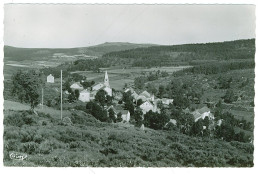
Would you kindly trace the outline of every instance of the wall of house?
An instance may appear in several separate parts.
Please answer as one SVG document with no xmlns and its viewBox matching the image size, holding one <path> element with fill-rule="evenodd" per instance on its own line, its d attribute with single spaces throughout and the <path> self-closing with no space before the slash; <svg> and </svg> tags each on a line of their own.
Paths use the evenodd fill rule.
<svg viewBox="0 0 260 174">
<path fill-rule="evenodd" d="M 80 93 L 79 100 L 83 102 L 89 102 L 90 100 L 90 93 Z"/>
</svg>

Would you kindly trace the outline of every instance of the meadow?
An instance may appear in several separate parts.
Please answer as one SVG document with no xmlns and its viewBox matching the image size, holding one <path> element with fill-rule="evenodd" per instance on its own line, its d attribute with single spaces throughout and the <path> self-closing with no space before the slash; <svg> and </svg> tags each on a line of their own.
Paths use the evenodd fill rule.
<svg viewBox="0 0 260 174">
<path fill-rule="evenodd" d="M 120 66 L 118 67 L 100 68 L 101 72 L 97 73 L 98 72 L 88 71 L 75 71 L 70 73 L 76 73 L 82 75 L 86 77 L 88 81 L 102 82 L 104 77 L 104 71 L 107 71 L 109 76 L 110 86 L 115 89 L 118 90 L 122 90 L 126 84 L 129 86 L 133 86 L 134 79 L 142 75 L 147 74 L 151 72 L 155 73 L 155 72 L 159 71 L 163 72 L 164 71 L 170 74 L 177 71 L 183 70 L 183 69 L 191 67 L 192 66 L 179 66 L 159 67 L 146 68 L 134 67 L 129 67 L 125 68 L 125 67 Z"/>
</svg>

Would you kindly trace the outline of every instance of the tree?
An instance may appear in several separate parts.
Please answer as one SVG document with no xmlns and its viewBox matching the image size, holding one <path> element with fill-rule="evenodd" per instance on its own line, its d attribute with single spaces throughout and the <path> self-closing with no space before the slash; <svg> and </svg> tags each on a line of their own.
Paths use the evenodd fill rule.
<svg viewBox="0 0 260 174">
<path fill-rule="evenodd" d="M 73 101 L 76 99 L 75 94 L 72 90 L 68 97 L 68 99 L 69 103 L 75 102 Z"/>
<path fill-rule="evenodd" d="M 134 113 L 134 118 L 137 125 L 137 126 L 141 126 L 143 123 L 143 116 L 142 118 L 143 113 L 141 109 L 139 108 L 137 108 Z"/>
<path fill-rule="evenodd" d="M 165 126 L 165 124 L 169 122 L 170 118 L 168 117 L 169 116 L 163 113 L 161 114 L 157 112 L 148 111 L 150 112 L 147 112 L 144 116 L 144 125 L 147 127 L 149 127 L 156 130 L 161 129 Z"/>
<path fill-rule="evenodd" d="M 218 126 L 216 127 L 215 136 L 218 138 L 223 138 L 223 140 L 228 141 L 232 141 L 235 137 L 235 132 L 233 126 L 231 124 L 224 120 L 221 125 L 222 126 Z"/>
<path fill-rule="evenodd" d="M 91 114 L 92 115 L 97 119 L 103 122 L 106 122 L 108 119 L 107 115 L 107 111 L 103 109 L 100 105 L 92 101 L 88 102 L 86 105 L 86 109 L 87 113 Z"/>
<path fill-rule="evenodd" d="M 194 123 L 192 127 L 191 134 L 192 135 L 197 136 L 201 136 L 202 134 L 204 124 L 203 126 L 203 121 L 204 120 L 200 119 Z"/>
<path fill-rule="evenodd" d="M 95 96 L 95 100 L 101 104 L 101 106 L 104 106 L 106 102 L 106 98 L 107 92 L 101 89 L 101 90 L 98 91 Z"/>
<path fill-rule="evenodd" d="M 124 92 L 122 97 L 122 101 L 126 103 L 127 101 L 131 100 L 132 102 L 133 98 L 131 95 L 131 91 L 127 91 L 129 92 Z"/>
<path fill-rule="evenodd" d="M 186 113 L 181 113 L 180 117 L 177 119 L 177 123 L 179 124 L 181 129 L 180 129 L 182 133 L 187 134 L 189 134 L 191 131 L 191 129 L 194 123 L 194 118 L 192 114 Z"/>
<path fill-rule="evenodd" d="M 127 100 L 125 103 L 125 109 L 129 111 L 132 116 L 134 113 L 134 108 L 135 110 L 134 105 L 132 100 Z"/>
<path fill-rule="evenodd" d="M 116 122 L 116 119 L 114 110 L 111 108 L 108 110 L 109 115 L 109 119 L 114 122 Z"/>
<path fill-rule="evenodd" d="M 138 99 L 137 102 L 137 106 L 139 106 L 143 103 L 142 99 Z"/>
<path fill-rule="evenodd" d="M 112 105 L 113 97 L 108 95 L 106 97 L 106 101 L 108 106 Z"/>
<path fill-rule="evenodd" d="M 162 84 L 161 86 L 160 84 L 158 92 L 158 97 L 161 98 L 162 98 L 162 97 L 165 93 L 165 88 Z"/>
<path fill-rule="evenodd" d="M 41 80 L 39 72 L 38 74 L 35 70 L 31 70 L 26 72 L 20 71 L 19 71 L 15 74 L 12 77 L 12 94 L 18 96 L 19 100 L 22 102 L 29 102 L 32 110 L 39 104 L 39 98 L 40 88 L 42 84 L 43 86 L 43 82 Z"/>
<path fill-rule="evenodd" d="M 142 89 L 144 87 L 145 83 L 147 80 L 145 77 L 141 76 L 136 78 L 135 77 L 134 83 L 135 87 L 139 89 Z"/>
<path fill-rule="evenodd" d="M 122 113 L 120 111 L 117 115 L 116 122 L 121 122 L 122 120 Z"/>
<path fill-rule="evenodd" d="M 223 97 L 225 103 L 231 103 L 237 100 L 237 98 L 234 93 L 233 90 L 229 89 L 228 89 Z"/>
<path fill-rule="evenodd" d="M 76 89 L 75 92 L 75 98 L 78 100 L 80 94 L 78 89 Z"/>
<path fill-rule="evenodd" d="M 146 87 L 148 92 L 154 94 L 158 93 L 157 92 L 157 89 L 156 88 L 153 84 L 149 83 L 146 85 Z"/>
</svg>

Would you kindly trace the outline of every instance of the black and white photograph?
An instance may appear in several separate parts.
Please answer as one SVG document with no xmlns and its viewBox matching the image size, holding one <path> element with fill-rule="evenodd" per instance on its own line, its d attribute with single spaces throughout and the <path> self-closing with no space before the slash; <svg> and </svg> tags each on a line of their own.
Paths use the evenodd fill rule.
<svg viewBox="0 0 260 174">
<path fill-rule="evenodd" d="M 256 5 L 252 4 L 86 4 L 34 4 L 4 3 L 3 33 L 3 122 L 3 166 L 8 167 L 111 167 L 116 168 L 123 167 L 134 168 L 138 167 L 149 168 L 169 167 L 194 168 L 251 168 L 255 166 L 254 159 L 255 99 Z"/>
</svg>

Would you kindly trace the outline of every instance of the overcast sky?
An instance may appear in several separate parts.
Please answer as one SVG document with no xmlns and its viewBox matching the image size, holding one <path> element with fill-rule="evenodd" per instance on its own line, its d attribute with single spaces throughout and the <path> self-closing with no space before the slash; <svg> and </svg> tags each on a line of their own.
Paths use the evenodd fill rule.
<svg viewBox="0 0 260 174">
<path fill-rule="evenodd" d="M 255 38 L 255 5 L 55 5 L 9 4 L 5 5 L 4 30 L 4 39 L 5 45 L 20 47 L 37 48 L 62 48 L 81 47 L 95 45 L 106 42 L 152 43 L 157 44 L 171 45 L 189 43 L 201 43 L 242 39 Z"/>
</svg>

